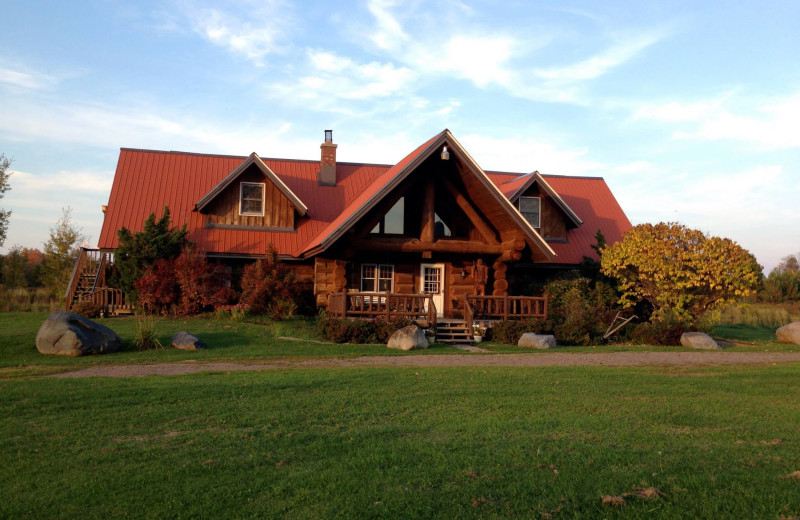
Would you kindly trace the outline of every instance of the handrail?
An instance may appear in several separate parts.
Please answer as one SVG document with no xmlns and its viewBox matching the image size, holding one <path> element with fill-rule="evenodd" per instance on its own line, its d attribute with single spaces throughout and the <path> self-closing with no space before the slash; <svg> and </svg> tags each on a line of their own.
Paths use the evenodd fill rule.
<svg viewBox="0 0 800 520">
<path fill-rule="evenodd" d="M 81 247 L 78 258 L 75 263 L 69 283 L 66 289 L 64 297 L 65 299 L 65 308 L 69 309 L 75 294 L 82 269 L 83 263 L 87 255 L 86 252 L 87 248 Z"/>
<path fill-rule="evenodd" d="M 523 318 L 547 318 L 547 296 L 536 297 L 528 296 L 515 296 L 475 295 L 469 295 L 464 298 L 468 305 L 472 305 L 473 319 L 478 316 L 489 319 L 500 319 L 505 320 Z"/>
</svg>

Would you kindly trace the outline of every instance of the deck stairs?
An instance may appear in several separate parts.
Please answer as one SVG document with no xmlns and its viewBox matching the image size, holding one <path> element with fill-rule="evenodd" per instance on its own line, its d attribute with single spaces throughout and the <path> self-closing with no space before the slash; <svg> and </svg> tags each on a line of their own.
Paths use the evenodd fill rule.
<svg viewBox="0 0 800 520">
<path fill-rule="evenodd" d="M 454 319 L 443 319 L 439 318 L 436 324 L 436 341 L 440 343 L 453 344 L 473 344 L 474 340 L 471 329 L 471 325 L 468 325 L 464 320 Z"/>
</svg>

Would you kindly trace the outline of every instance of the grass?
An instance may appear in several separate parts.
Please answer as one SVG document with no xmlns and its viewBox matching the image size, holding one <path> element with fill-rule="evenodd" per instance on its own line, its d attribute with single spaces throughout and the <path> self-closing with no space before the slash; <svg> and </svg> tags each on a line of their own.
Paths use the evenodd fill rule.
<svg viewBox="0 0 800 520">
<path fill-rule="evenodd" d="M 101 319 L 95 321 L 114 329 L 123 338 L 123 349 L 119 353 L 75 358 L 56 356 L 42 356 L 35 348 L 34 340 L 37 330 L 48 315 L 43 313 L 0 313 L 0 378 L 19 374 L 28 370 L 34 373 L 54 372 L 58 366 L 62 370 L 99 364 L 149 363 L 194 360 L 220 360 L 227 359 L 245 362 L 259 361 L 268 358 L 293 357 L 327 357 L 429 355 L 461 354 L 459 350 L 443 344 L 434 344 L 428 350 L 407 352 L 388 349 L 383 345 L 322 344 L 314 342 L 315 320 L 310 318 L 295 318 L 277 322 L 262 318 L 249 318 L 245 321 L 221 320 L 211 316 L 187 318 L 155 318 L 151 321 L 153 338 L 168 348 L 143 351 L 138 351 L 133 343 L 138 334 L 140 320 L 134 317 Z M 774 327 L 739 325 L 717 325 L 711 332 L 715 336 L 750 343 L 728 347 L 727 351 L 800 351 L 799 345 L 781 345 L 774 341 Z M 609 344 L 589 347 L 560 347 L 559 352 L 671 351 L 684 350 L 680 347 L 666 347 Z M 205 351 L 187 352 L 168 347 L 172 336 L 181 329 L 197 335 L 210 347 Z M 545 355 L 549 353 L 521 349 L 515 346 L 485 342 L 478 345 L 492 353 L 528 353 L 532 355 Z M 297 338 L 302 341 L 283 339 L 287 337 Z"/>
<path fill-rule="evenodd" d="M 19 378 L 0 381 L 0 509 L 2 518 L 368 518 L 776 518 L 800 516 L 800 480 L 788 477 L 800 469 L 800 364 L 764 367 L 664 368 L 551 367 L 547 368 L 399 368 L 287 370 L 256 373 L 220 373 L 134 379 L 61 379 Z"/>
<path fill-rule="evenodd" d="M 42 288 L 15 288 L 11 289 L 0 286 L 0 312 L 49 312 L 60 308 L 63 304 L 63 298 L 55 298 L 48 289 Z"/>
</svg>

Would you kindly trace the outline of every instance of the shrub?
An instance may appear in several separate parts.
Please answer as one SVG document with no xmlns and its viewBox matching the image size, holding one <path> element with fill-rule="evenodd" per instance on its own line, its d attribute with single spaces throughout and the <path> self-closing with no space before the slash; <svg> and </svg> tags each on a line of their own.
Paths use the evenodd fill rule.
<svg viewBox="0 0 800 520">
<path fill-rule="evenodd" d="M 371 326 L 376 343 L 387 343 L 394 332 L 409 325 L 413 325 L 415 323 L 410 318 L 404 317 L 400 317 L 400 318 L 389 320 L 382 318 L 377 319 L 371 322 Z"/>
<path fill-rule="evenodd" d="M 295 303 L 295 309 L 300 297 L 300 292 L 294 271 L 287 265 L 278 261 L 276 249 L 270 245 L 266 257 L 257 261 L 245 267 L 242 272 L 241 285 L 242 291 L 241 302 L 247 306 L 253 314 L 263 314 L 270 311 L 272 302 L 281 300 Z"/>
<path fill-rule="evenodd" d="M 529 332 L 540 333 L 545 331 L 545 322 L 541 319 L 530 319 L 532 320 L 514 321 L 510 321 L 494 323 L 487 331 L 488 339 L 500 343 L 512 345 L 516 345 L 523 334 Z"/>
<path fill-rule="evenodd" d="M 680 316 L 676 313 L 662 313 L 657 320 L 641 323 L 635 326 L 631 331 L 629 335 L 631 340 L 635 343 L 639 344 L 660 345 L 666 345 L 675 346 L 680 344 L 680 336 L 687 330 Z"/>
<path fill-rule="evenodd" d="M 274 299 L 268 306 L 268 312 L 273 319 L 277 321 L 281 321 L 289 317 L 294 315 L 297 309 L 297 305 L 293 300 L 279 299 Z"/>
<path fill-rule="evenodd" d="M 560 342 L 575 345 L 588 345 L 600 342 L 605 331 L 613 319 L 617 310 L 615 303 L 617 296 L 614 290 L 606 282 L 599 281 L 592 284 L 588 278 L 575 278 L 564 280 L 557 280 L 547 284 L 548 304 L 548 318 L 544 328 L 554 333 Z"/>
<path fill-rule="evenodd" d="M 187 246 L 176 259 L 161 259 L 154 262 L 135 283 L 139 296 L 139 303 L 148 312 L 164 314 L 172 312 L 182 315 L 196 314 L 223 305 L 229 305 L 235 301 L 236 294 L 226 283 L 227 277 L 225 267 L 217 263 L 208 262 L 202 254 Z"/>
<path fill-rule="evenodd" d="M 374 334 L 368 322 L 358 320 L 354 320 L 326 317 L 321 317 L 317 324 L 317 335 L 321 338 L 336 343 L 370 343 L 375 342 Z"/>
</svg>

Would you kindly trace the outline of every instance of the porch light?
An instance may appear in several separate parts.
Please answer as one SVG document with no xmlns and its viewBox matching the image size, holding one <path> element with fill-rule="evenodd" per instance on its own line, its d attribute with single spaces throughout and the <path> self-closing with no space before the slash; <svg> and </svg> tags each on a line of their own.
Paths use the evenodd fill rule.
<svg viewBox="0 0 800 520">
<path fill-rule="evenodd" d="M 442 150 L 441 153 L 441 160 L 449 160 L 450 155 L 446 145 L 445 145 Z"/>
<path fill-rule="evenodd" d="M 462 269 L 462 270 L 460 274 L 461 278 L 464 279 L 468 276 L 467 275 L 466 269 Z"/>
</svg>

